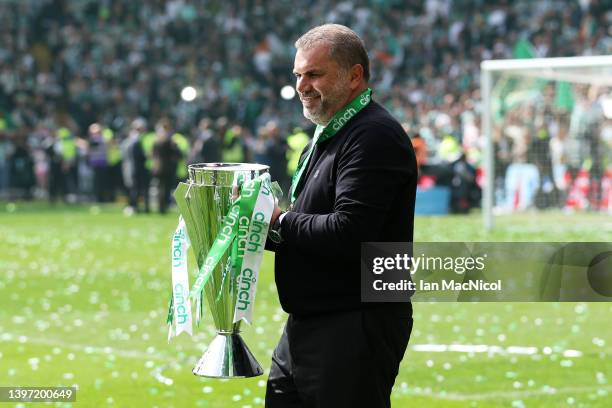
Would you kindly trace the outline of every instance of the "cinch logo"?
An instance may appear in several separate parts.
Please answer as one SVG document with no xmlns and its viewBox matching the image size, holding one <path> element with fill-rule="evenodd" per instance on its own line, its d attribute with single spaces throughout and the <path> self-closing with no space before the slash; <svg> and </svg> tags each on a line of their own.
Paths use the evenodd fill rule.
<svg viewBox="0 0 612 408">
<path fill-rule="evenodd" d="M 177 323 L 182 324 L 187 323 L 188 315 L 185 306 L 186 298 L 185 293 L 185 289 L 181 283 L 177 283 L 174 287 L 174 291 L 175 295 L 174 297 L 175 303 L 175 309 L 176 315 L 178 319 Z"/>
<path fill-rule="evenodd" d="M 208 256 L 205 260 L 203 265 L 202 266 L 202 271 L 198 276 L 195 283 L 194 282 L 194 287 L 203 285 L 205 276 L 207 276 L 210 272 L 212 266 L 215 262 L 214 257 L 210 256 Z"/>
<path fill-rule="evenodd" d="M 343 115 L 335 120 L 333 125 L 332 126 L 333 129 L 336 130 L 340 129 L 345 123 L 349 120 L 357 113 L 355 109 L 354 108 L 350 108 L 345 111 Z"/>
<path fill-rule="evenodd" d="M 360 104 L 364 106 L 370 101 L 370 95 L 368 94 L 364 94 L 360 99 Z"/>
<path fill-rule="evenodd" d="M 265 241 L 262 237 L 267 224 L 265 222 L 265 216 L 262 212 L 258 212 L 253 215 L 253 219 L 251 227 L 251 231 L 248 238 L 248 242 L 247 251 L 252 252 L 257 252 L 261 246 Z"/>
<path fill-rule="evenodd" d="M 255 183 L 252 181 L 247 182 L 249 183 L 244 184 L 242 189 L 241 192 L 241 196 L 248 198 L 252 197 L 255 192 Z"/>
<path fill-rule="evenodd" d="M 250 292 L 251 284 L 256 284 L 256 279 L 253 275 L 253 271 L 249 268 L 245 268 L 242 272 L 240 277 L 239 284 L 239 289 L 237 302 L 237 308 L 240 310 L 247 310 L 251 302 L 250 297 Z"/>
<path fill-rule="evenodd" d="M 228 219 L 224 219 L 224 225 L 219 233 L 219 238 L 221 243 L 227 243 L 232 237 L 233 227 L 236 223 L 239 213 L 239 205 L 235 205 L 231 207 L 231 210 L 226 217 Z"/>
<path fill-rule="evenodd" d="M 250 221 L 248 217 L 242 216 L 239 220 L 237 238 L 238 253 L 238 257 L 243 257 L 245 246 L 246 248 L 247 237 Z"/>
<path fill-rule="evenodd" d="M 183 263 L 183 253 L 182 238 L 184 237 L 184 233 L 182 229 L 174 235 L 173 240 L 174 243 L 172 255 L 173 255 L 173 267 L 180 267 Z"/>
</svg>

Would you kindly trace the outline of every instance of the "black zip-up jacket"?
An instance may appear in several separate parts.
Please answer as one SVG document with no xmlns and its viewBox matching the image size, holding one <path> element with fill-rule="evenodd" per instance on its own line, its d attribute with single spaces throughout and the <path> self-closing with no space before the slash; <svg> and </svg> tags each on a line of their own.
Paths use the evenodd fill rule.
<svg viewBox="0 0 612 408">
<path fill-rule="evenodd" d="M 275 277 L 281 304 L 286 312 L 304 316 L 357 309 L 372 306 L 360 301 L 360 242 L 411 242 L 413 237 L 414 210 L 417 178 L 415 154 L 409 139 L 402 127 L 381 105 L 373 101 L 346 124 L 335 136 L 317 145 L 298 187 L 299 194 L 291 210 L 287 212 L 281 224 L 282 243 L 277 246 L 268 242 L 267 248 L 275 251 Z M 310 144 L 302 154 L 308 151 Z"/>
</svg>

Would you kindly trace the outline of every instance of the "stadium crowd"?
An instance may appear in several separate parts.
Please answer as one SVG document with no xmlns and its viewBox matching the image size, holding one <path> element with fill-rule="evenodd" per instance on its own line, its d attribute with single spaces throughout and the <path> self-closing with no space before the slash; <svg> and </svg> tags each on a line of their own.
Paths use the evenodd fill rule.
<svg viewBox="0 0 612 408">
<path fill-rule="evenodd" d="M 125 194 L 134 209 L 144 195 L 146 211 L 151 180 L 162 212 L 166 207 L 171 186 L 186 175 L 184 163 L 207 161 L 254 161 L 272 165 L 273 176 L 286 188 L 300 152 L 313 130 L 303 118 L 299 101 L 280 97 L 280 88 L 292 84 L 293 42 L 299 33 L 324 21 L 349 25 L 364 38 L 371 51 L 374 96 L 402 122 L 417 148 L 423 171 L 441 182 L 445 168 L 450 170 L 450 185 L 462 168 L 466 185 L 475 185 L 481 158 L 479 66 L 481 60 L 531 56 L 541 57 L 612 54 L 612 8 L 609 0 L 552 1 L 420 0 L 326 1 L 298 0 L 269 3 L 262 0 L 207 1 L 183 0 L 135 2 L 127 0 L 25 0 L 0 2 L 0 197 L 47 197 L 51 199 L 113 201 L 118 194 Z M 540 128 L 548 132 L 545 137 L 518 137 L 516 129 L 534 126 L 537 106 L 527 106 L 533 115 L 509 115 L 518 124 L 512 132 L 505 131 L 507 124 L 500 124 L 496 142 L 501 176 L 512 163 L 522 160 L 521 152 L 548 137 L 542 149 L 554 159 L 565 149 L 558 122 L 570 113 L 541 115 Z M 194 101 L 181 99 L 181 89 L 192 85 L 198 92 Z M 610 120 L 596 129 L 610 145 Z M 472 207 L 478 200 L 454 197 Z M 573 163 L 580 169 L 585 156 Z"/>
</svg>

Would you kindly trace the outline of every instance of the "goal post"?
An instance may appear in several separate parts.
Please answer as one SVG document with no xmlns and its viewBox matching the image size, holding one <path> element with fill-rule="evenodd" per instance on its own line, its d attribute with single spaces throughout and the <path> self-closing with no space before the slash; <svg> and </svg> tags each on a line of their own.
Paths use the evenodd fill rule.
<svg viewBox="0 0 612 408">
<path fill-rule="evenodd" d="M 546 143 L 551 142 L 553 137 L 562 137 L 552 133 L 562 133 L 564 142 L 570 125 L 577 136 L 572 141 L 584 151 L 584 144 L 592 144 L 591 150 L 597 148 L 591 138 L 599 142 L 600 134 L 605 131 L 608 136 L 612 115 L 612 55 L 602 56 L 492 60 L 482 61 L 480 75 L 481 97 L 481 119 L 484 179 L 482 200 L 483 222 L 487 230 L 493 229 L 494 215 L 497 211 L 511 211 L 533 207 L 534 184 L 551 183 L 552 176 L 542 169 L 541 163 L 533 163 L 534 151 L 526 151 L 531 148 L 548 149 Z M 601 145 L 602 152 L 598 153 L 595 161 L 583 154 L 572 152 L 580 166 L 590 168 L 595 164 L 600 174 L 600 167 L 610 166 L 609 150 L 611 141 L 606 139 Z M 502 155 L 499 151 L 501 142 L 514 145 L 509 162 L 510 174 L 500 174 L 500 164 L 497 160 Z M 594 111 L 596 104 L 599 114 L 590 114 L 589 120 L 595 123 L 588 140 L 581 140 L 581 132 L 575 130 L 577 126 L 585 126 L 580 120 L 587 116 L 584 106 Z M 527 188 L 507 191 L 513 180 L 518 180 L 513 174 L 520 174 L 525 177 L 517 182 L 525 186 L 524 180 L 530 179 L 534 182 Z M 544 186 L 557 190 L 555 183 Z M 558 208 L 566 206 L 558 200 Z M 595 186 L 598 192 L 602 193 L 601 186 Z M 564 191 L 564 200 L 571 191 Z M 537 138 L 545 139 L 540 143 Z M 579 100 L 575 102 L 576 94 Z"/>
</svg>

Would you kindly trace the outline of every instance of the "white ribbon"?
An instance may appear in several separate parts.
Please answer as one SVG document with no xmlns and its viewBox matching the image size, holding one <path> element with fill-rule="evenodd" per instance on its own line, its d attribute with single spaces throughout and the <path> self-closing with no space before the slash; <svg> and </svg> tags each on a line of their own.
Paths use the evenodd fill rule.
<svg viewBox="0 0 612 408">
<path fill-rule="evenodd" d="M 244 249 L 244 254 L 241 271 L 236 283 L 237 289 L 237 297 L 233 322 L 235 323 L 243 319 L 248 323 L 251 324 L 257 286 L 258 276 L 268 231 L 269 225 L 275 205 L 275 201 L 270 182 L 270 177 L 268 173 L 261 175 L 262 181 L 261 187 L 256 202 L 246 238 L 246 245 Z"/>
<path fill-rule="evenodd" d="M 172 272 L 173 298 L 173 319 L 175 326 L 175 337 L 185 332 L 192 336 L 192 318 L 191 305 L 189 301 L 189 288 L 187 257 L 187 253 L 190 243 L 185 225 L 184 219 L 180 215 L 178 224 L 172 240 L 171 250 Z M 168 341 L 172 336 L 172 327 L 170 327 Z"/>
</svg>

